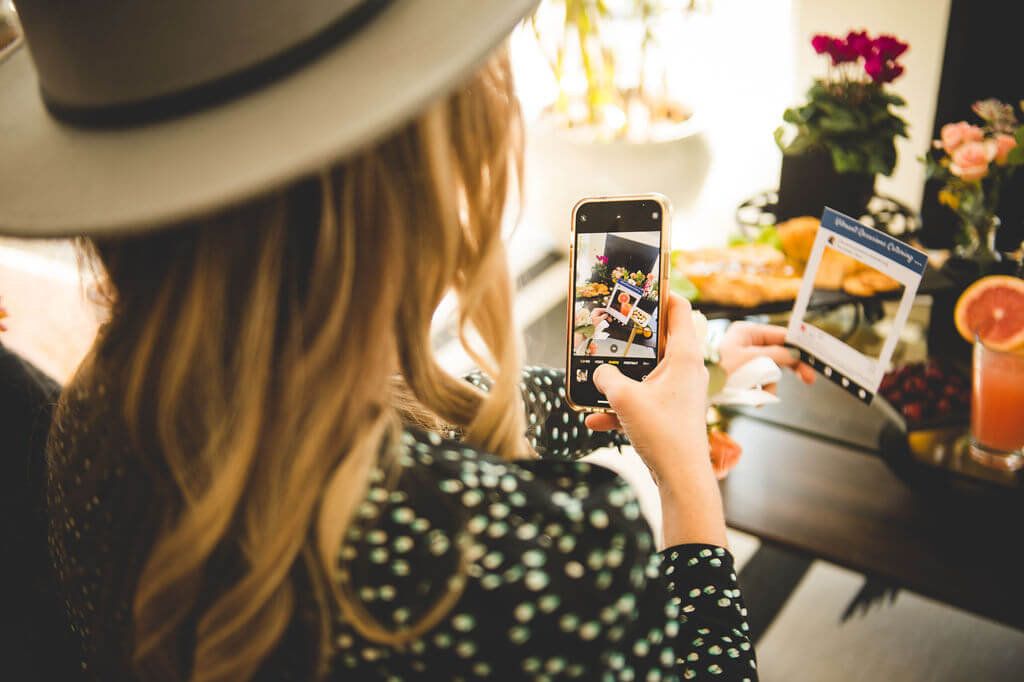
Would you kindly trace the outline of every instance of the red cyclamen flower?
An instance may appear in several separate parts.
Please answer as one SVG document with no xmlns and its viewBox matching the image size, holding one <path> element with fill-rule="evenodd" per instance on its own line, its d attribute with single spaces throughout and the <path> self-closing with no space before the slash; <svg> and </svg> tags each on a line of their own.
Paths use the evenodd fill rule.
<svg viewBox="0 0 1024 682">
<path fill-rule="evenodd" d="M 856 61 L 858 57 L 857 53 L 848 45 L 846 41 L 824 34 L 818 34 L 813 37 L 811 43 L 818 54 L 829 54 L 833 65 L 837 65 L 848 62 Z"/>
<path fill-rule="evenodd" d="M 847 48 L 859 57 L 867 58 L 873 51 L 873 42 L 868 36 L 867 32 L 863 30 L 859 32 L 852 31 L 848 33 L 846 40 Z"/>
<path fill-rule="evenodd" d="M 834 38 L 825 34 L 817 34 L 812 39 L 811 43 L 817 54 L 831 53 L 832 44 L 836 41 Z"/>
<path fill-rule="evenodd" d="M 905 52 L 908 48 L 908 44 L 900 41 L 895 36 L 887 35 L 881 35 L 873 41 L 874 51 L 885 61 L 895 60 Z"/>
<path fill-rule="evenodd" d="M 865 60 L 864 68 L 866 72 L 872 79 L 876 83 L 882 84 L 891 82 L 903 73 L 904 67 L 892 61 L 885 60 L 877 54 L 873 54 Z"/>
</svg>

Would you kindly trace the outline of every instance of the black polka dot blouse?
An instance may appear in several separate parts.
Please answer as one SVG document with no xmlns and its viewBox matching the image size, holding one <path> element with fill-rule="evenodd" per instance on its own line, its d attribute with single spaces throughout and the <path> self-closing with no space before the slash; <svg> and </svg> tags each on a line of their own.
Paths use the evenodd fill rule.
<svg viewBox="0 0 1024 682">
<path fill-rule="evenodd" d="M 563 372 L 529 367 L 522 378 L 531 442 L 543 459 L 511 463 L 438 434 L 406 428 L 397 452 L 397 466 L 377 471 L 338 552 L 334 579 L 379 625 L 395 631 L 416 623 L 453 589 L 460 597 L 438 624 L 406 644 L 390 647 L 365 639 L 339 615 L 334 624 L 331 669 L 327 680 L 624 680 L 757 680 L 756 662 L 731 554 L 720 546 L 678 545 L 659 552 L 629 485 L 611 471 L 574 460 L 594 449 L 623 442 L 619 434 L 592 432 L 566 404 Z M 131 590 L 124 587 L 125 576 L 137 574 L 137 560 L 123 560 L 143 539 L 137 514 L 125 514 L 129 474 L 121 471 L 102 480 L 87 503 L 66 512 L 74 524 L 52 523 L 51 544 L 72 627 L 83 642 L 83 668 L 95 679 L 126 679 Z M 311 589 L 300 594 L 293 625 L 258 674 L 258 679 L 306 679 L 312 652 L 306 628 L 315 604 Z M 88 460 L 58 430 L 51 458 L 60 477 L 51 479 L 49 503 L 64 510 L 71 495 L 55 480 L 72 481 Z M 468 379 L 486 388 L 480 375 Z"/>
</svg>

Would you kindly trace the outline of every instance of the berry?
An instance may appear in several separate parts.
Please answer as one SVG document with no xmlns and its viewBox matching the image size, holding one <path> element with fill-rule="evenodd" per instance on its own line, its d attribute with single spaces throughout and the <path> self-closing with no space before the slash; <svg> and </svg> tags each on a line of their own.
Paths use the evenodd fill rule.
<svg viewBox="0 0 1024 682">
<path fill-rule="evenodd" d="M 924 395 L 928 390 L 928 386 L 924 379 L 918 376 L 912 376 L 903 381 L 903 389 L 905 393 L 915 395 Z"/>
<path fill-rule="evenodd" d="M 902 413 L 909 421 L 919 421 L 923 416 L 923 406 L 921 402 L 906 403 L 902 408 Z"/>
</svg>

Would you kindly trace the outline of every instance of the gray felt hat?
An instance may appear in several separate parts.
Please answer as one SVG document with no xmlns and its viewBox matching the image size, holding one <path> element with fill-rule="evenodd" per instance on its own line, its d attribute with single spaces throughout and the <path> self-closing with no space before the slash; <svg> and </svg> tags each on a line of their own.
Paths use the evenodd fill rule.
<svg viewBox="0 0 1024 682">
<path fill-rule="evenodd" d="M 0 233 L 33 237 L 139 232 L 224 207 L 331 163 L 389 133 L 472 72 L 538 0 L 14 0 L 26 35 L 23 44 L 0 57 Z"/>
</svg>

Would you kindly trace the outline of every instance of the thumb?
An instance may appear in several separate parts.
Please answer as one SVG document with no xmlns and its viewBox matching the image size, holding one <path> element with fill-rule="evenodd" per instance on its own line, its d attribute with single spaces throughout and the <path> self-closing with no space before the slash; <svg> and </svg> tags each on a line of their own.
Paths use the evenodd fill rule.
<svg viewBox="0 0 1024 682">
<path fill-rule="evenodd" d="M 619 369 L 615 366 L 610 364 L 602 364 L 594 370 L 593 378 L 595 387 L 608 398 L 610 402 L 614 403 L 624 390 L 628 390 L 629 385 L 633 383 L 633 381 L 621 373 Z"/>
</svg>

